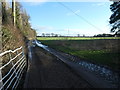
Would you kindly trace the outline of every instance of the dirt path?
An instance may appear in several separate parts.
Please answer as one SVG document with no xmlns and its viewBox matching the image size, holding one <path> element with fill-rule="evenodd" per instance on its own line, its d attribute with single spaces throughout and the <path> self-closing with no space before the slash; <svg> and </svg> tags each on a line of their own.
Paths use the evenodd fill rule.
<svg viewBox="0 0 120 90">
<path fill-rule="evenodd" d="M 90 88 L 91 86 L 74 72 L 65 64 L 61 61 L 59 60 L 55 57 L 48 53 L 42 49 L 38 47 L 31 47 L 31 52 L 32 50 L 31 56 L 32 54 L 32 59 L 30 59 L 29 66 L 27 73 L 26 79 L 25 81 L 24 88 Z"/>
</svg>

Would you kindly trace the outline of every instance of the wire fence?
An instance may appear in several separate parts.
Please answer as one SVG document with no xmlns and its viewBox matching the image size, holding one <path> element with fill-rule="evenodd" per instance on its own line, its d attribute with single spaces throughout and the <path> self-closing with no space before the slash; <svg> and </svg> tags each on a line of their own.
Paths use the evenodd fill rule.
<svg viewBox="0 0 120 90">
<path fill-rule="evenodd" d="M 0 71 L 2 74 L 2 78 L 0 78 L 0 83 L 2 83 L 1 87 L 0 85 L 0 90 L 4 89 L 8 89 L 9 88 L 14 89 L 18 87 L 16 86 L 18 86 L 23 74 L 26 64 L 26 59 L 22 45 L 21 47 L 16 49 L 13 51 L 12 50 L 6 51 L 0 54 L 0 58 L 4 58 L 3 59 L 2 61 L 4 61 L 7 59 L 4 57 L 8 56 L 7 58 L 8 60 L 9 61 L 4 64 L 2 63 L 2 66 L 0 67 Z M 9 60 L 8 58 L 9 56 Z"/>
</svg>

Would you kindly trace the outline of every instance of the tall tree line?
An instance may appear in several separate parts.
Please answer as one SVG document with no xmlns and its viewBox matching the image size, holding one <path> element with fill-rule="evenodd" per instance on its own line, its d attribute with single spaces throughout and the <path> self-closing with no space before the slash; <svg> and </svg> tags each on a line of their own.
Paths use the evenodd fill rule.
<svg viewBox="0 0 120 90">
<path fill-rule="evenodd" d="M 30 36 L 34 36 L 29 34 L 35 33 L 35 30 L 30 28 L 32 27 L 31 26 L 29 22 L 30 17 L 27 13 L 25 9 L 23 9 L 22 5 L 18 2 L 15 1 L 17 0 L 12 0 L 12 8 L 9 3 L 4 1 L 5 2 L 1 2 L 2 8 L 1 6 L 2 10 L 2 24 L 5 25 L 11 25 L 15 27 L 19 30 L 21 30 L 21 31 L 25 37 L 29 38 Z"/>
</svg>

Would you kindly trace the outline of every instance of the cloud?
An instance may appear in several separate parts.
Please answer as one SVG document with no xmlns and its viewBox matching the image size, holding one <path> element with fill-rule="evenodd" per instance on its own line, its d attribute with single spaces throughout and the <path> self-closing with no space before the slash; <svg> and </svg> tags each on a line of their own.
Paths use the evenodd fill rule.
<svg viewBox="0 0 120 90">
<path fill-rule="evenodd" d="M 52 33 L 64 35 L 71 35 L 72 37 L 72 35 L 76 36 L 76 35 L 80 34 L 80 36 L 84 35 L 87 36 L 91 36 L 99 34 L 108 33 L 110 33 L 110 29 L 109 25 L 104 25 L 106 26 L 101 27 L 102 32 L 98 30 L 97 30 L 94 28 L 64 28 L 60 29 L 62 28 L 58 28 L 51 26 L 36 26 L 36 30 L 38 35 L 41 35 L 43 33 L 47 34 L 48 32 L 49 34 Z"/>
<path fill-rule="evenodd" d="M 111 30 L 110 25 L 107 25 L 103 27 L 102 30 L 106 32 L 104 33 L 111 33 L 110 30 L 110 28 Z"/>
<path fill-rule="evenodd" d="M 67 13 L 66 15 L 68 16 L 72 16 L 76 14 L 79 14 L 80 12 L 80 10 L 76 10 L 74 13 L 72 12 Z"/>
<path fill-rule="evenodd" d="M 105 2 L 101 3 L 98 3 L 97 6 L 104 6 L 105 4 Z"/>
<path fill-rule="evenodd" d="M 49 1 L 50 0 L 16 0 L 14 1 L 21 2 L 27 2 L 29 4 L 27 5 L 34 6 L 41 5 Z M 12 2 L 12 0 L 7 0 L 7 2 Z M 1 0 L 4 2 L 6 0 Z"/>
<path fill-rule="evenodd" d="M 102 2 L 98 3 L 92 4 L 92 6 L 105 6 L 106 3 L 105 2 Z"/>
<path fill-rule="evenodd" d="M 49 33 L 49 30 L 50 32 L 53 28 L 54 27 L 46 26 L 36 26 L 36 31 L 38 35 L 41 35 L 43 33 Z"/>
<path fill-rule="evenodd" d="M 81 37 L 82 36 L 84 35 L 87 36 L 91 36 L 99 34 L 108 33 L 109 33 L 110 30 L 108 26 L 106 26 L 102 28 L 103 32 L 101 32 L 95 29 L 81 29 L 77 28 L 67 29 L 69 28 L 63 29 L 57 29 L 52 27 L 42 26 L 38 28 L 40 29 L 38 31 L 37 29 L 37 34 L 40 35 L 43 33 L 47 34 L 47 33 L 51 34 L 49 33 L 61 34 L 59 35 L 64 35 L 77 36 L 79 33 Z"/>
<path fill-rule="evenodd" d="M 32 6 L 36 6 L 44 4 L 46 2 L 29 2 L 29 5 Z"/>
<path fill-rule="evenodd" d="M 109 33 L 110 29 L 109 30 L 109 26 L 105 26 L 102 28 L 103 32 L 97 30 L 92 28 L 90 29 L 81 29 L 77 28 L 79 29 L 75 28 L 69 29 L 64 29 L 65 34 L 66 34 L 69 35 L 67 34 L 71 35 L 75 35 L 80 34 L 80 36 L 84 35 L 87 36 L 91 36 L 99 34 L 108 33 Z"/>
<path fill-rule="evenodd" d="M 53 30 L 55 28 L 48 26 L 40 26 L 39 29 L 42 30 Z"/>
</svg>

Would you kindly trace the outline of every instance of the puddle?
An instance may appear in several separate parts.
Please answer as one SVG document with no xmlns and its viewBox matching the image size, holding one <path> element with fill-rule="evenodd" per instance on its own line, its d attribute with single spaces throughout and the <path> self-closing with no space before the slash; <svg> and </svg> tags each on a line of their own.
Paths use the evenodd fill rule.
<svg viewBox="0 0 120 90">
<path fill-rule="evenodd" d="M 114 83 L 118 82 L 119 76 L 118 78 L 118 74 L 108 69 L 94 64 L 82 61 L 78 63 L 80 64 L 79 65 L 83 66 L 83 67 L 87 68 L 92 71 L 95 72 L 106 79 L 107 80 L 112 81 Z"/>
<path fill-rule="evenodd" d="M 38 42 L 37 40 L 35 41 L 38 46 L 41 47 L 49 52 L 50 50 L 49 51 L 48 46 L 41 44 L 41 42 Z"/>
<path fill-rule="evenodd" d="M 30 59 L 31 61 L 32 59 L 32 55 L 30 46 L 28 46 L 28 50 L 29 50 L 28 55 Z"/>
</svg>

